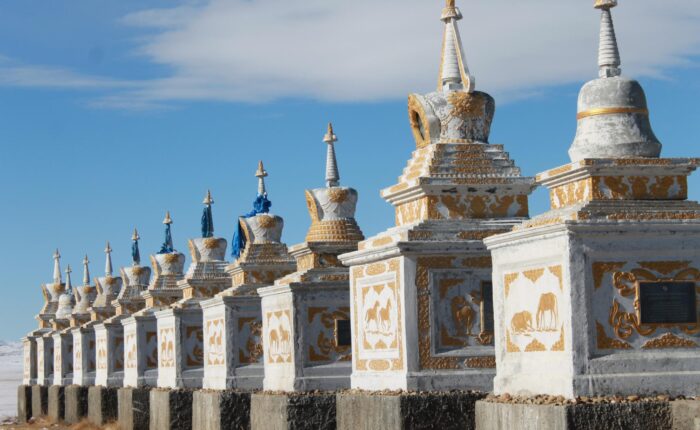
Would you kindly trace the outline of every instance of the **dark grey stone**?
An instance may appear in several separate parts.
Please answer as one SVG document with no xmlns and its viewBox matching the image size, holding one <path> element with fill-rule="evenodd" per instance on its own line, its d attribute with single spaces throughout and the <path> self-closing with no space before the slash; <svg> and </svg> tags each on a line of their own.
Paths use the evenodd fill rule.
<svg viewBox="0 0 700 430">
<path fill-rule="evenodd" d="M 32 390 L 31 386 L 27 385 L 19 385 L 17 392 L 17 419 L 19 423 L 25 423 L 31 418 L 32 414 L 31 410 L 32 408 Z"/>
<path fill-rule="evenodd" d="M 88 387 L 76 385 L 71 385 L 66 387 L 65 388 L 65 417 L 64 419 L 67 424 L 76 424 L 83 420 L 88 414 Z"/>
<path fill-rule="evenodd" d="M 63 421 L 65 417 L 65 405 L 64 386 L 56 385 L 51 385 L 48 390 L 48 415 L 52 420 L 57 421 Z"/>
<path fill-rule="evenodd" d="M 32 410 L 31 415 L 36 418 L 47 415 L 48 409 L 48 387 L 39 385 L 32 385 Z"/>
<path fill-rule="evenodd" d="M 237 429 L 245 430 L 250 429 L 250 414 L 251 394 L 248 392 L 232 391 L 228 390 L 224 391 L 206 391 L 202 390 L 193 392 L 193 404 L 192 409 L 193 413 L 192 422 L 192 426 L 193 430 L 214 430 Z"/>
<path fill-rule="evenodd" d="M 571 405 L 543 405 L 498 403 L 479 401 L 476 406 L 476 425 L 479 430 L 509 430 L 515 428 L 545 430 L 600 430 L 672 430 L 671 408 L 669 402 L 659 401 L 648 402 L 583 404 Z"/>
<path fill-rule="evenodd" d="M 444 392 L 409 392 L 390 394 L 379 393 L 345 392 L 337 394 L 337 428 L 345 430 L 396 429 L 475 429 L 475 403 L 486 396 L 482 393 L 459 391 L 446 391 Z"/>
<path fill-rule="evenodd" d="M 118 408 L 117 387 L 91 386 L 88 390 L 88 417 L 89 421 L 96 425 L 101 426 L 111 422 L 116 421 Z"/>
<path fill-rule="evenodd" d="M 138 388 L 126 387 L 118 389 L 118 419 L 121 430 L 148 430 L 150 418 L 150 388 Z"/>
<path fill-rule="evenodd" d="M 336 393 L 288 393 L 282 394 L 261 393 L 251 395 L 251 430 L 291 430 L 318 429 L 331 430 L 336 428 Z"/>
<path fill-rule="evenodd" d="M 164 389 L 152 389 L 150 392 L 150 430 L 192 430 L 192 398 L 193 394 L 191 390 L 177 389 L 170 390 Z"/>
</svg>

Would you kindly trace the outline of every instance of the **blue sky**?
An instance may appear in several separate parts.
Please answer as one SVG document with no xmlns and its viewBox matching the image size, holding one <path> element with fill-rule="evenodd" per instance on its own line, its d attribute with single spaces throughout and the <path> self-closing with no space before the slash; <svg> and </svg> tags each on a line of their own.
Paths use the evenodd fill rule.
<svg viewBox="0 0 700 430">
<path fill-rule="evenodd" d="M 89 254 L 93 276 L 103 273 L 105 240 L 111 240 L 115 267 L 128 264 L 132 228 L 140 229 L 142 255 L 156 251 L 162 239 L 164 210 L 172 211 L 175 246 L 185 252 L 187 238 L 198 236 L 202 200 L 207 189 L 213 190 L 215 233 L 230 240 L 237 216 L 249 209 L 257 188 L 254 173 L 258 159 L 265 160 L 272 210 L 285 218 L 284 240 L 290 245 L 302 241 L 309 223 L 302 190 L 323 185 L 325 149 L 322 139 L 327 121 L 333 121 L 339 140 L 337 150 L 342 183 L 357 188 L 360 194 L 357 218 L 367 236 L 393 225 L 393 208 L 379 197 L 378 190 L 395 183 L 414 147 L 407 119 L 406 94 L 431 91 L 436 81 L 441 33 L 439 1 L 398 0 L 339 2 L 314 0 L 108 1 L 80 0 L 4 0 L 0 7 L 0 194 L 5 208 L 0 214 L 0 268 L 3 278 L 4 303 L 0 317 L 0 339 L 17 338 L 36 326 L 33 317 L 41 307 L 40 283 L 51 281 L 53 249 L 60 247 L 63 267 L 72 264 L 74 284 L 82 280 L 81 256 Z M 527 176 L 568 162 L 567 151 L 575 132 L 576 95 L 583 81 L 594 78 L 598 16 L 587 1 L 538 0 L 462 1 L 462 38 L 477 88 L 494 94 L 498 104 L 490 142 L 503 143 Z M 695 0 L 674 0 L 672 8 L 650 0 L 623 3 L 614 12 L 625 74 L 639 78 L 647 93 L 653 128 L 664 145 L 663 156 L 698 156 L 700 82 L 698 75 L 700 4 Z M 539 189 L 531 198 L 531 214 L 547 210 L 547 193 Z M 690 180 L 690 197 L 700 198 L 700 179 Z"/>
</svg>

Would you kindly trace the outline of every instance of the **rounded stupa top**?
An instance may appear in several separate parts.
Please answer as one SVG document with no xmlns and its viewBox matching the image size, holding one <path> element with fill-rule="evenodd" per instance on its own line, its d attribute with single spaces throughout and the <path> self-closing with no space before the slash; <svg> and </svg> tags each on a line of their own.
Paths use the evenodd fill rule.
<svg viewBox="0 0 700 430">
<path fill-rule="evenodd" d="M 621 76 L 621 60 L 612 18 L 611 9 L 617 6 L 617 0 L 595 0 L 595 8 L 601 11 L 600 35 L 598 56 L 599 78 L 586 83 L 579 92 L 577 115 L 577 133 L 569 152 L 570 157 L 573 162 L 588 158 L 613 158 L 660 157 L 661 145 L 651 127 L 645 92 L 637 81 Z"/>
<path fill-rule="evenodd" d="M 448 0 L 440 18 L 444 24 L 443 40 L 437 91 L 425 95 L 411 94 L 409 98 L 409 118 L 415 139 L 419 148 L 432 143 L 463 143 L 488 143 L 491 125 L 495 111 L 495 101 L 489 94 L 475 90 L 475 79 L 469 71 L 465 58 L 457 22 L 462 19 L 462 14 L 455 4 L 455 0 Z"/>
<path fill-rule="evenodd" d="M 70 317 L 73 310 L 74 302 L 71 279 L 71 274 L 72 270 L 69 264 L 65 270 L 66 276 L 65 291 L 59 296 L 58 301 L 58 307 L 56 313 L 56 319 L 67 319 Z"/>
</svg>

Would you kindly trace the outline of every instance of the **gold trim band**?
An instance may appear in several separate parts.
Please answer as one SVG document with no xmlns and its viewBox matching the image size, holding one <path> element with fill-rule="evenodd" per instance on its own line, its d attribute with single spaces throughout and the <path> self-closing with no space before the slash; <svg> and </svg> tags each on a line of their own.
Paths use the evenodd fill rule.
<svg viewBox="0 0 700 430">
<path fill-rule="evenodd" d="M 611 114 L 618 114 L 627 113 L 647 115 L 648 116 L 649 114 L 648 110 L 643 108 L 619 107 L 614 107 L 610 108 L 597 108 L 577 113 L 577 120 L 592 116 Z"/>
</svg>

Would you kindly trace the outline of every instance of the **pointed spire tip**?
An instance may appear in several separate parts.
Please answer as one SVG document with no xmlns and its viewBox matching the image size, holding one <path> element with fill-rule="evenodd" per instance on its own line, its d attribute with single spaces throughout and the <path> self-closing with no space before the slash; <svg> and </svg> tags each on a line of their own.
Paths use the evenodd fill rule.
<svg viewBox="0 0 700 430">
<path fill-rule="evenodd" d="M 207 193 L 203 202 L 204 205 L 210 205 L 214 203 L 214 201 L 211 195 L 211 191 L 207 189 Z"/>
<path fill-rule="evenodd" d="M 594 8 L 599 9 L 610 9 L 615 7 L 619 5 L 617 0 L 595 0 Z"/>
<path fill-rule="evenodd" d="M 135 227 L 133 233 L 132 237 L 132 241 L 136 241 L 140 240 L 140 237 L 136 228 Z"/>
<path fill-rule="evenodd" d="M 166 211 L 166 213 L 165 217 L 163 221 L 163 225 L 164 224 L 168 225 L 173 223 L 171 216 L 169 211 Z"/>
</svg>

